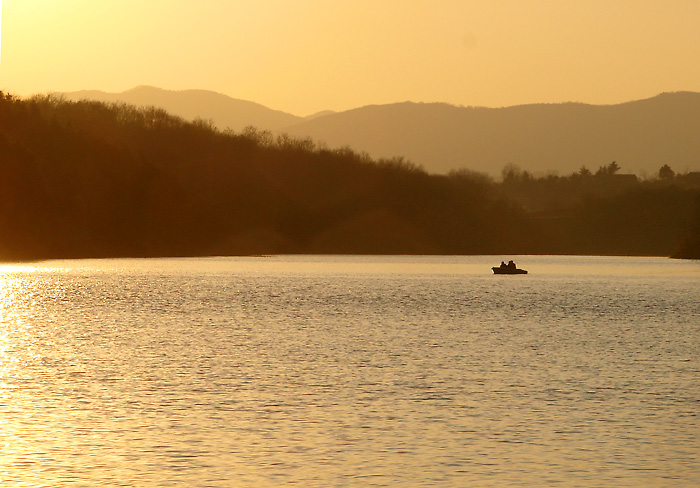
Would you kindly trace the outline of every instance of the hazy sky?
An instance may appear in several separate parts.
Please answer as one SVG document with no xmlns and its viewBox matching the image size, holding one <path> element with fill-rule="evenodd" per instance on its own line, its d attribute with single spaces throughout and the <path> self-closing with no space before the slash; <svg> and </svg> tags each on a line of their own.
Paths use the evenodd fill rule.
<svg viewBox="0 0 700 488">
<path fill-rule="evenodd" d="M 87 89 L 121 91 L 144 84 L 170 89 L 204 88 L 303 116 L 325 109 L 339 110 L 407 100 L 496 107 L 526 103 L 576 101 L 600 104 L 617 103 L 677 90 L 700 91 L 700 0 L 685 0 L 283 0 L 3 0 L 0 88 L 18 95 Z"/>
</svg>

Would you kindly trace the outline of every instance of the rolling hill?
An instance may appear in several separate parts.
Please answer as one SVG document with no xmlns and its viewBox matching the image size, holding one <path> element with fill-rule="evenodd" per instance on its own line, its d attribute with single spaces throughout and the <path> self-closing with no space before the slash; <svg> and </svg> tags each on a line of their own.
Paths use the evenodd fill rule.
<svg viewBox="0 0 700 488">
<path fill-rule="evenodd" d="M 219 128 L 239 131 L 248 125 L 297 137 L 308 137 L 332 147 L 347 146 L 376 158 L 404 157 L 433 173 L 443 174 L 456 169 L 466 168 L 498 176 L 505 165 L 514 164 L 536 175 L 551 173 L 570 174 L 585 166 L 593 171 L 616 160 L 624 173 L 655 174 L 666 163 L 677 172 L 700 171 L 700 93 L 686 92 L 664 93 L 652 98 L 613 105 L 592 105 L 576 103 L 522 105 L 502 108 L 459 107 L 442 103 L 401 103 L 367 106 L 342 112 L 321 112 L 308 117 L 300 117 L 210 91 L 198 90 L 172 91 L 142 86 L 120 93 L 84 91 L 61 94 L 69 100 L 90 99 L 102 101 L 120 101 L 139 106 L 156 106 L 189 120 L 199 117 L 210 120 Z"/>
<path fill-rule="evenodd" d="M 280 111 L 270 109 L 262 105 L 253 102 L 236 99 L 216 92 L 204 90 L 195 90 L 173 91 L 147 86 L 141 86 L 119 93 L 112 93 L 90 90 L 62 93 L 57 93 L 69 100 L 76 101 L 85 99 L 106 102 L 121 102 L 137 106 L 155 106 L 164 109 L 170 113 L 188 120 L 199 118 L 210 120 L 219 128 L 240 131 L 245 127 L 251 125 L 261 129 L 276 131 L 284 127 L 301 122 L 303 118 Z"/>
<path fill-rule="evenodd" d="M 429 174 L 399 159 L 379 161 L 346 149 L 334 150 L 291 138 L 272 139 L 259 131 L 230 132 L 175 117 L 162 110 L 96 102 L 71 102 L 48 96 L 23 99 L 0 92 L 0 261 L 88 257 L 229 255 L 248 254 L 576 254 L 697 256 L 700 224 L 698 174 L 672 175 L 642 181 L 613 174 L 529 178 L 520 173 L 499 183 L 468 171 L 447 175 Z"/>
<path fill-rule="evenodd" d="M 285 129 L 292 136 L 307 136 L 333 147 L 347 145 L 376 157 L 403 156 L 433 173 L 445 173 L 453 169 L 466 168 L 497 175 L 505 165 L 512 163 L 536 174 L 555 172 L 566 175 L 585 166 L 593 170 L 614 160 L 622 167 L 622 172 L 655 174 L 664 163 L 679 171 L 700 170 L 700 93 L 679 92 L 662 94 L 653 98 L 610 106 L 598 106 L 575 103 L 526 105 L 501 108 L 459 107 L 437 103 L 427 104 L 406 102 L 388 105 L 369 106 L 301 122 Z"/>
</svg>

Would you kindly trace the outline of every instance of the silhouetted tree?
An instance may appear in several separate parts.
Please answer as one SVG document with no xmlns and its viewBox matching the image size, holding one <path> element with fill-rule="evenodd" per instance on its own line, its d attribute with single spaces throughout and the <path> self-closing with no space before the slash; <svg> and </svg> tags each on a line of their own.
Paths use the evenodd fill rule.
<svg viewBox="0 0 700 488">
<path fill-rule="evenodd" d="M 690 176 L 677 185 L 660 185 L 660 181 L 619 185 L 614 178 L 592 178 L 585 167 L 567 178 L 551 174 L 538 179 L 512 163 L 503 168 L 503 183 L 467 169 L 434 176 L 402 157 L 375 160 L 348 147 L 330 149 L 307 139 L 297 139 L 248 127 L 240 133 L 218 131 L 207 121 L 188 122 L 158 109 L 94 102 L 69 102 L 56 97 L 33 97 L 25 100 L 0 93 L 0 259 L 34 259 L 55 257 L 142 256 L 327 252 L 488 254 L 495 253 L 668 253 L 688 225 L 692 188 L 699 186 Z M 613 162 L 600 172 L 614 175 L 620 168 Z"/>
<path fill-rule="evenodd" d="M 517 164 L 512 163 L 508 163 L 501 171 L 502 177 L 504 183 L 510 183 L 524 181 L 532 179 L 532 175 L 527 171 L 522 170 Z"/>
<path fill-rule="evenodd" d="M 700 259 L 700 193 L 697 193 L 696 196 L 694 208 L 694 213 L 687 227 L 687 230 L 683 241 L 676 252 L 674 253 L 673 257 L 687 259 Z"/>
<path fill-rule="evenodd" d="M 667 164 L 665 164 L 659 169 L 658 176 L 661 179 L 672 179 L 675 175 L 675 171 Z"/>
<path fill-rule="evenodd" d="M 585 165 L 583 166 L 582 166 L 576 174 L 579 176 L 585 177 L 593 175 L 592 174 L 592 173 Z"/>
<path fill-rule="evenodd" d="M 617 161 L 612 161 L 611 163 L 605 166 L 601 166 L 596 172 L 596 176 L 600 176 L 613 175 L 617 173 L 620 169 L 620 166 L 615 162 Z"/>
</svg>

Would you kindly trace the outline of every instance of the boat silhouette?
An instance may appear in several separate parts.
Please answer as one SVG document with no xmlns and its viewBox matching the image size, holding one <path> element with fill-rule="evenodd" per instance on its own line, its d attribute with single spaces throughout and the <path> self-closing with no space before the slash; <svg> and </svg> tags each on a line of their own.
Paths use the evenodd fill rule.
<svg viewBox="0 0 700 488">
<path fill-rule="evenodd" d="M 529 272 L 526 270 L 518 268 L 512 260 L 507 264 L 501 261 L 501 265 L 496 267 L 492 267 L 493 273 L 496 274 L 526 274 Z"/>
</svg>

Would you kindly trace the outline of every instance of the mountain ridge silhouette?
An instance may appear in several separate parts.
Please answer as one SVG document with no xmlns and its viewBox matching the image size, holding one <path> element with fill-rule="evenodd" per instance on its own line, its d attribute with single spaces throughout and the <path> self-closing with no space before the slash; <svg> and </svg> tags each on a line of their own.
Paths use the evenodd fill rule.
<svg viewBox="0 0 700 488">
<path fill-rule="evenodd" d="M 473 107 L 458 107 L 442 103 L 427 103 L 404 102 L 395 104 L 367 106 L 300 123 L 286 129 L 291 135 L 311 137 L 332 146 L 348 145 L 357 150 L 366 151 L 373 157 L 403 156 L 435 173 L 445 173 L 453 169 L 465 168 L 497 175 L 507 164 L 515 164 L 530 172 L 569 174 L 584 166 L 594 170 L 616 159 L 625 172 L 654 173 L 665 163 L 681 171 L 700 169 L 700 93 L 677 92 L 661 94 L 652 98 L 613 105 L 594 105 L 572 102 L 557 104 L 533 104 L 499 108 Z"/>
<path fill-rule="evenodd" d="M 275 130 L 303 121 L 302 117 L 269 108 L 255 102 L 237 99 L 214 91 L 194 89 L 175 91 L 143 85 L 118 93 L 112 93 L 96 90 L 85 90 L 73 92 L 55 93 L 69 100 L 76 101 L 86 99 L 107 102 L 121 102 L 138 106 L 154 106 L 164 109 L 174 115 L 190 120 L 200 118 L 213 121 L 218 128 L 239 131 L 248 126 L 252 125 L 262 129 Z"/>
<path fill-rule="evenodd" d="M 141 86 L 116 95 L 92 90 L 60 94 L 70 100 L 90 99 L 156 106 L 187 119 L 200 118 L 211 120 L 218 128 L 239 131 L 250 125 L 276 133 L 287 133 L 292 136 L 312 139 L 332 147 L 347 146 L 376 158 L 403 157 L 423 167 L 430 173 L 443 173 L 464 168 L 497 176 L 506 165 L 513 164 L 538 176 L 549 173 L 570 174 L 585 166 L 593 171 L 615 159 L 625 173 L 654 174 L 666 163 L 677 171 L 700 171 L 700 92 L 666 92 L 650 98 L 609 105 L 595 105 L 577 102 L 527 104 L 496 108 L 472 106 L 464 107 L 441 103 L 404 102 L 365 106 L 340 112 L 322 111 L 305 118 L 271 109 L 259 104 L 204 90 L 171 91 Z"/>
</svg>

